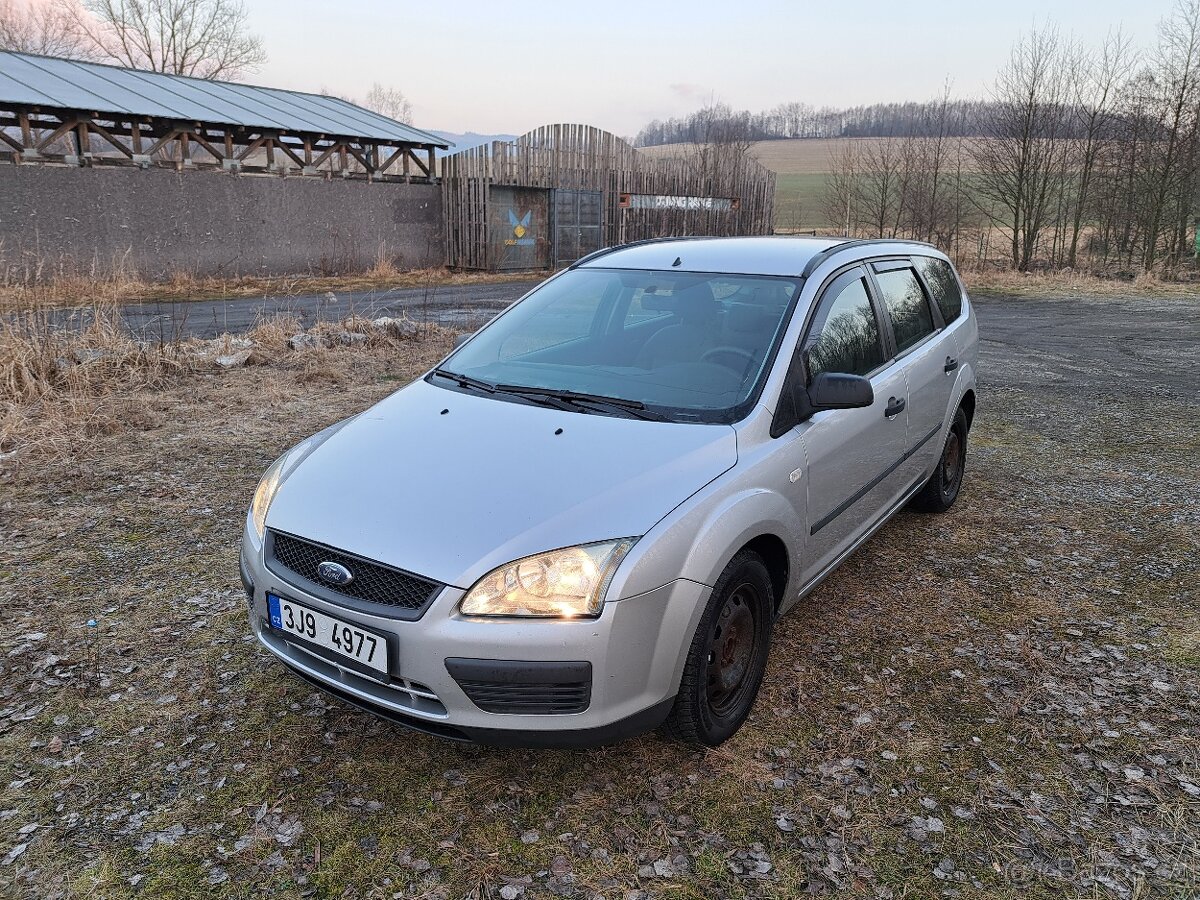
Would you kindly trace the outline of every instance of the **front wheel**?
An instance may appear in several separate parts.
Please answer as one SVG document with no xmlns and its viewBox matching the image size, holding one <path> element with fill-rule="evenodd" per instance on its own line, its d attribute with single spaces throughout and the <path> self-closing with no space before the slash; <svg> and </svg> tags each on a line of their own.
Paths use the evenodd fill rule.
<svg viewBox="0 0 1200 900">
<path fill-rule="evenodd" d="M 764 675 L 774 617 L 775 602 L 770 574 L 761 557 L 750 551 L 743 551 L 733 559 L 717 581 L 691 644 L 675 703 L 663 727 L 665 732 L 674 739 L 690 744 L 715 747 L 732 736 L 749 715 Z"/>
<path fill-rule="evenodd" d="M 943 512 L 948 510 L 956 500 L 961 488 L 965 466 L 968 425 L 965 413 L 961 407 L 957 411 L 948 433 L 938 465 L 930 479 L 912 503 L 919 510 L 930 512 Z"/>
</svg>

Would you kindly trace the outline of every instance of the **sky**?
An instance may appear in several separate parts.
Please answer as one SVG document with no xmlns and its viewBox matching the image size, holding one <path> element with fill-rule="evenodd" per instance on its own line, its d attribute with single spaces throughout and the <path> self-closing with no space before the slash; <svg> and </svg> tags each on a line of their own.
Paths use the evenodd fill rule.
<svg viewBox="0 0 1200 900">
<path fill-rule="evenodd" d="M 787 101 L 834 106 L 932 98 L 948 79 L 955 96 L 982 96 L 1021 34 L 1048 21 L 1085 43 L 1096 44 L 1116 25 L 1142 45 L 1152 43 L 1157 23 L 1172 9 L 1172 0 L 909 0 L 836 0 L 819 3 L 777 0 L 547 2 L 543 0 L 426 2 L 347 0 L 246 0 L 252 29 L 264 37 L 269 62 L 247 81 L 300 90 L 321 90 L 361 100 L 374 81 L 401 89 L 411 100 L 417 127 L 457 132 L 519 133 L 553 122 L 587 123 L 629 137 L 650 120 L 689 113 L 713 99 L 756 112 Z"/>
</svg>

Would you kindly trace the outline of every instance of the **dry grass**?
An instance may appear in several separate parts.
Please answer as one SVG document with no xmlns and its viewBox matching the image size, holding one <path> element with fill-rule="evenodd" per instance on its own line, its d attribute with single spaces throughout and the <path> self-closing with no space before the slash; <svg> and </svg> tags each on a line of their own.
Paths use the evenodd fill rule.
<svg viewBox="0 0 1200 900">
<path fill-rule="evenodd" d="M 94 306 L 87 317 L 87 324 L 81 329 L 65 329 L 56 327 L 44 309 L 18 314 L 0 320 L 0 400 L 9 403 L 29 402 L 53 395 L 79 396 L 104 392 L 119 386 L 148 383 L 180 367 L 180 344 L 167 342 L 147 345 L 134 340 L 124 327 L 119 311 L 114 306 Z"/>
<path fill-rule="evenodd" d="M 1033 379 L 1004 343 L 987 343 L 965 495 L 947 516 L 900 515 L 777 626 L 767 679 L 749 725 L 717 752 L 695 752 L 649 736 L 603 750 L 534 752 L 461 747 L 398 729 L 322 696 L 291 678 L 249 639 L 236 562 L 245 509 L 259 474 L 289 444 L 382 398 L 428 367 L 451 345 L 443 332 L 424 340 L 278 354 L 265 367 L 199 371 L 80 400 L 93 432 L 72 431 L 58 447 L 0 467 L 0 598 L 7 625 L 0 639 L 0 894 L 23 897 L 337 897 L 494 899 L 511 883 L 533 898 L 940 897 L 951 891 L 964 900 L 1195 897 L 1200 889 L 1200 746 L 1200 675 L 1196 653 L 1195 404 L 1131 376 L 1113 397 L 1100 390 L 1130 364 L 1119 354 L 1090 380 Z M 1141 340 L 1135 351 L 1172 357 L 1160 341 Z"/>
<path fill-rule="evenodd" d="M 336 276 L 295 275 L 275 276 L 201 277 L 178 271 L 163 281 L 148 280 L 122 261 L 87 272 L 49 271 L 36 265 L 20 270 L 0 270 L 0 314 L 49 307 L 73 307 L 159 301 L 215 300 L 264 296 L 283 297 L 332 292 L 338 293 L 401 288 L 415 288 L 492 283 L 530 279 L 531 273 L 452 272 L 444 267 L 402 271 L 389 259 L 381 254 L 370 270 L 359 274 Z"/>
<path fill-rule="evenodd" d="M 969 290 L 975 292 L 1037 297 L 1176 297 L 1200 300 L 1200 284 L 1193 280 L 1181 281 L 1166 280 L 1153 273 L 1139 273 L 1135 278 L 1107 277 L 1086 272 L 1070 270 L 1026 273 L 987 266 L 976 271 L 965 270 L 964 277 Z"/>
<path fill-rule="evenodd" d="M 15 314 L 0 323 L 0 462 L 18 457 L 49 458 L 59 456 L 80 437 L 109 433 L 122 421 L 134 427 L 158 425 L 158 417 L 128 396 L 130 390 L 151 389 L 178 375 L 191 379 L 220 367 L 222 358 L 233 357 L 235 366 L 262 366 L 277 362 L 295 369 L 300 383 L 345 381 L 345 357 L 337 352 L 340 336 L 348 331 L 363 336 L 362 344 L 373 349 L 386 349 L 419 340 L 436 346 L 449 333 L 435 325 L 377 327 L 372 320 L 353 315 L 341 322 L 321 322 L 306 333 L 300 321 L 290 314 L 262 318 L 244 338 L 226 334 L 213 340 L 177 340 L 138 341 L 125 328 L 117 306 L 94 306 L 77 327 L 57 324 L 47 309 Z M 293 335 L 308 333 L 315 345 L 294 351 L 288 344 Z"/>
</svg>

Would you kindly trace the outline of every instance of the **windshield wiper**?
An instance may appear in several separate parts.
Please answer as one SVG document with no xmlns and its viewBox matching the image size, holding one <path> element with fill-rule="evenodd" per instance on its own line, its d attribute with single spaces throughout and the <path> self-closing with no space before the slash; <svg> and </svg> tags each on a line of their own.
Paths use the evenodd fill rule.
<svg viewBox="0 0 1200 900">
<path fill-rule="evenodd" d="M 453 381 L 461 387 L 468 387 L 484 391 L 488 393 L 493 393 L 497 390 L 497 386 L 488 382 L 470 376 L 440 368 L 433 370 L 432 374 Z"/>
<path fill-rule="evenodd" d="M 496 391 L 534 397 L 543 397 L 576 405 L 587 404 L 616 408 L 627 414 L 640 419 L 663 421 L 663 416 L 648 410 L 645 404 L 637 400 L 565 390 L 520 385 L 498 384 L 494 386 Z"/>
</svg>

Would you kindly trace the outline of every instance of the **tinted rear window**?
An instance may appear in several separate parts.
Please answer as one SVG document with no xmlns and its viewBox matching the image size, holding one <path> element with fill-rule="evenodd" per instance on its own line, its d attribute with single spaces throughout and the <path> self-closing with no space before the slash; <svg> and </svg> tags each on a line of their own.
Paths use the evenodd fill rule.
<svg viewBox="0 0 1200 900">
<path fill-rule="evenodd" d="M 962 298 L 959 284 L 951 266 L 945 261 L 929 257 L 916 257 L 914 260 L 930 291 L 934 301 L 938 306 L 947 325 L 960 316 L 962 309 Z"/>
</svg>

